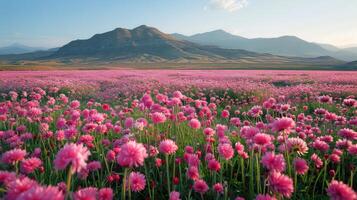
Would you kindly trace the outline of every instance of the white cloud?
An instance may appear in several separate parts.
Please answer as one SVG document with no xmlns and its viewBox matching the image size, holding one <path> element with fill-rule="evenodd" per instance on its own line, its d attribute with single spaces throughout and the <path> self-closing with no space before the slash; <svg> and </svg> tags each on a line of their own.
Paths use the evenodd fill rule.
<svg viewBox="0 0 357 200">
<path fill-rule="evenodd" d="M 206 7 L 204 8 L 207 9 L 220 9 L 225 10 L 229 12 L 233 12 L 238 10 L 247 6 L 248 2 L 248 0 L 210 0 L 210 1 Z"/>
</svg>

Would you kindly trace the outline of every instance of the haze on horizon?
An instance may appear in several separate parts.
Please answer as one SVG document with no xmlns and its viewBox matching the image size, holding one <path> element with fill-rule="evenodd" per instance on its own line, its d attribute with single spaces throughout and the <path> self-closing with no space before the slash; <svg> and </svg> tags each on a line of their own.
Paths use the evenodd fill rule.
<svg viewBox="0 0 357 200">
<path fill-rule="evenodd" d="M 75 0 L 50 1 L 42 0 L 24 1 L 0 0 L 0 47 L 16 43 L 40 47 L 58 47 L 72 40 L 88 38 L 97 33 L 105 32 L 118 27 L 131 28 L 144 24 L 155 27 L 167 33 L 178 33 L 189 35 L 220 29 L 225 30 L 233 34 L 249 38 L 262 37 L 276 37 L 286 35 L 293 35 L 311 42 L 327 43 L 337 46 L 357 46 L 357 28 L 355 20 L 357 16 L 357 0 L 317 0 L 313 1 L 305 0 L 188 0 L 156 0 L 152 1 L 142 0 L 108 0 L 104 1 L 96 0 Z"/>
</svg>

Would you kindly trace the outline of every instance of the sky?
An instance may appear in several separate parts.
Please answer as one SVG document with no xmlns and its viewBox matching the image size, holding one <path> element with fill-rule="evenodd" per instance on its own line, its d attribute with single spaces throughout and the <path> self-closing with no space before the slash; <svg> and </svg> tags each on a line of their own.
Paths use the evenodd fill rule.
<svg viewBox="0 0 357 200">
<path fill-rule="evenodd" d="M 75 39 L 86 39 L 97 33 L 103 33 L 121 27 L 130 29 L 143 24 L 155 27 L 166 33 L 179 33 L 189 35 L 218 29 L 222 29 L 234 34 L 249 38 L 262 37 L 275 37 L 285 35 L 293 35 L 311 42 L 327 43 L 337 46 L 357 45 L 357 0 L 0 0 L 0 47 L 16 43 L 39 47 L 56 47 L 61 46 Z"/>
</svg>

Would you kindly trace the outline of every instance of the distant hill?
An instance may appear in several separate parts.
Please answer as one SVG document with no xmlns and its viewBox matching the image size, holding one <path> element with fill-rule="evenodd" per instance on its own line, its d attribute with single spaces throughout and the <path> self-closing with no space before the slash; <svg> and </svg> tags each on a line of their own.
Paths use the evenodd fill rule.
<svg viewBox="0 0 357 200">
<path fill-rule="evenodd" d="M 192 36 L 190 41 L 182 35 L 174 35 L 166 34 L 153 27 L 143 25 L 132 29 L 117 28 L 111 31 L 95 35 L 89 39 L 72 41 L 62 47 L 45 51 L 39 51 L 31 53 L 7 55 L 0 56 L 0 60 L 6 60 L 15 63 L 22 60 L 45 61 L 49 61 L 54 60 L 66 63 L 74 61 L 77 62 L 100 62 L 104 63 L 117 62 L 146 62 L 199 63 L 252 63 L 275 64 L 290 64 L 294 63 L 312 65 L 340 65 L 345 63 L 330 56 L 303 57 L 291 56 L 281 56 L 268 53 L 258 53 L 246 50 L 232 48 L 228 46 L 234 41 L 249 41 L 249 39 L 232 35 L 221 30 L 211 32 L 209 35 L 205 34 Z M 283 52 L 283 49 L 270 40 L 266 42 L 266 48 L 275 47 Z M 298 38 L 280 38 L 279 41 L 289 40 L 290 41 L 295 40 L 295 47 L 302 42 Z M 225 48 L 215 46 L 211 44 L 217 41 L 226 44 Z M 310 43 L 312 51 L 316 47 Z M 208 44 L 204 45 L 202 41 L 207 41 Z M 208 42 L 212 38 L 211 43 Z"/>
<path fill-rule="evenodd" d="M 36 50 L 31 52 L 19 54 L 12 54 L 0 55 L 0 60 L 7 61 L 15 62 L 18 61 L 33 60 L 31 61 L 37 60 L 41 60 L 47 58 L 55 53 L 58 49 L 59 48 L 50 48 L 52 49 L 44 50 Z"/>
<path fill-rule="evenodd" d="M 102 59 L 121 60 L 140 59 L 145 57 L 149 59 L 158 60 L 189 59 L 196 59 L 204 57 L 215 56 L 211 53 L 203 50 L 200 46 L 189 42 L 179 40 L 167 34 L 165 34 L 154 28 L 143 25 L 131 30 L 120 28 L 104 33 L 95 35 L 89 39 L 85 40 L 75 40 L 60 48 L 53 56 L 55 58 L 89 58 Z"/>
<path fill-rule="evenodd" d="M 343 50 L 355 53 L 357 54 L 357 47 L 351 47 L 347 48 L 344 48 Z"/>
<path fill-rule="evenodd" d="M 13 54 L 20 54 L 32 52 L 40 50 L 44 50 L 46 48 L 36 47 L 31 47 L 16 43 L 11 45 L 3 47 L 0 47 L 0 55 Z"/>
<path fill-rule="evenodd" d="M 344 64 L 344 66 L 357 67 L 357 61 L 354 61 Z"/>
<path fill-rule="evenodd" d="M 171 35 L 177 38 L 197 43 L 203 45 L 214 45 L 222 48 L 237 49 L 242 49 L 255 52 L 262 53 L 268 53 L 276 55 L 286 56 L 303 57 L 310 57 L 329 56 L 348 61 L 351 61 L 357 59 L 357 52 L 352 52 L 346 51 L 333 46 L 334 45 L 311 43 L 294 36 L 285 36 L 274 38 L 256 38 L 250 39 L 239 36 L 234 35 L 229 33 L 222 30 L 216 30 L 214 31 L 197 34 L 191 36 L 187 36 L 175 33 Z"/>
<path fill-rule="evenodd" d="M 327 64 L 341 63 L 342 62 L 332 58 L 307 59 L 297 58 L 290 58 L 261 53 L 257 53 L 249 51 L 237 49 L 227 49 L 214 46 L 197 44 L 193 42 L 188 41 L 183 38 L 178 39 L 171 35 L 164 33 L 153 27 L 142 25 L 131 30 L 120 28 L 101 34 L 97 34 L 90 38 L 85 40 L 75 40 L 62 47 L 50 57 L 52 58 L 71 59 L 82 59 L 80 58 L 99 60 L 120 60 L 134 62 L 160 62 L 164 61 L 183 62 L 215 62 L 219 61 L 230 62 L 236 61 L 258 63 L 267 62 L 271 63 L 284 62 L 317 62 Z M 218 31 L 214 39 L 219 40 L 223 31 Z"/>
<path fill-rule="evenodd" d="M 330 44 L 316 43 L 314 43 L 325 49 L 329 51 L 336 51 L 334 52 L 339 51 L 341 50 L 341 49 L 335 46 Z"/>
</svg>

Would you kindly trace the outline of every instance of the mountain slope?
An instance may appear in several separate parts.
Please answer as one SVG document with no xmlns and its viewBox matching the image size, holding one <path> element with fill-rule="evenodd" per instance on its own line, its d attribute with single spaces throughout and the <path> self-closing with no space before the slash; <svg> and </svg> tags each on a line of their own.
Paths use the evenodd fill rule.
<svg viewBox="0 0 357 200">
<path fill-rule="evenodd" d="M 133 29 L 128 29 L 118 28 L 111 31 L 95 35 L 89 39 L 73 41 L 57 49 L 17 55 L 10 55 L 0 56 L 0 60 L 8 60 L 12 62 L 16 62 L 20 60 L 45 61 L 49 61 L 53 60 L 66 63 L 71 62 L 76 62 L 88 63 L 92 62 L 101 63 L 130 62 L 148 62 L 195 63 L 252 63 L 275 64 L 289 64 L 293 63 L 315 65 L 339 65 L 344 63 L 331 57 L 304 58 L 293 56 L 288 57 L 284 56 L 279 56 L 266 53 L 257 53 L 245 50 L 229 48 L 222 48 L 211 45 L 203 45 L 188 41 L 184 38 L 178 39 L 171 35 L 160 32 L 158 29 L 143 25 Z M 221 41 L 227 40 L 228 42 L 233 39 L 237 40 L 237 36 L 229 35 L 221 30 L 210 33 L 214 38 Z M 197 35 L 194 39 L 199 40 L 209 39 L 210 37 L 206 38 L 201 35 Z M 245 38 L 239 38 L 243 41 L 248 40 Z"/>
<path fill-rule="evenodd" d="M 130 59 L 143 56 L 153 56 L 162 59 L 172 60 L 173 59 L 185 58 L 192 59 L 201 56 L 215 56 L 210 53 L 203 51 L 190 42 L 180 41 L 169 35 L 165 34 L 154 28 L 143 25 L 131 30 L 119 28 L 112 31 L 101 34 L 97 34 L 86 40 L 79 40 L 73 41 L 59 49 L 53 56 L 54 58 L 79 57 L 79 58 L 84 57 L 106 59 Z"/>
<path fill-rule="evenodd" d="M 187 41 L 177 39 L 170 35 L 161 32 L 155 28 L 154 28 L 143 25 L 131 30 L 120 28 L 118 28 L 112 31 L 100 34 L 97 34 L 86 40 L 75 40 L 62 47 L 50 57 L 63 59 L 68 58 L 72 59 L 79 58 L 103 59 L 110 60 L 127 60 L 131 61 L 144 60 L 154 61 L 177 60 L 196 60 L 207 61 L 232 59 L 233 60 L 240 59 L 244 57 L 266 57 L 266 55 L 240 50 L 225 50 L 214 47 L 200 45 Z"/>
<path fill-rule="evenodd" d="M 44 50 L 44 48 L 36 47 L 31 47 L 15 43 L 11 45 L 3 47 L 0 47 L 0 55 L 15 54 L 20 54 L 32 52 L 40 50 Z"/>
<path fill-rule="evenodd" d="M 357 55 L 357 47 L 348 47 L 350 48 L 345 48 L 342 50 L 348 51 L 354 53 L 356 53 Z"/>
<path fill-rule="evenodd" d="M 198 34 L 190 36 L 186 36 L 178 34 L 173 34 L 173 36 L 178 38 L 197 43 L 203 45 L 214 45 L 222 48 L 237 49 L 242 49 L 255 52 L 262 53 L 268 53 L 276 55 L 286 56 L 303 57 L 309 57 L 330 56 L 349 61 L 357 59 L 357 53 L 343 51 L 339 51 L 339 48 L 332 50 L 334 46 L 330 45 L 311 43 L 303 40 L 294 36 L 285 36 L 274 38 L 256 38 L 250 39 L 234 35 L 221 30 L 214 31 Z"/>
<path fill-rule="evenodd" d="M 344 64 L 346 66 L 352 66 L 357 67 L 357 61 L 354 61 Z"/>
<path fill-rule="evenodd" d="M 329 51 L 336 51 L 334 52 L 341 50 L 341 49 L 333 45 L 322 43 L 314 43 Z"/>
</svg>

